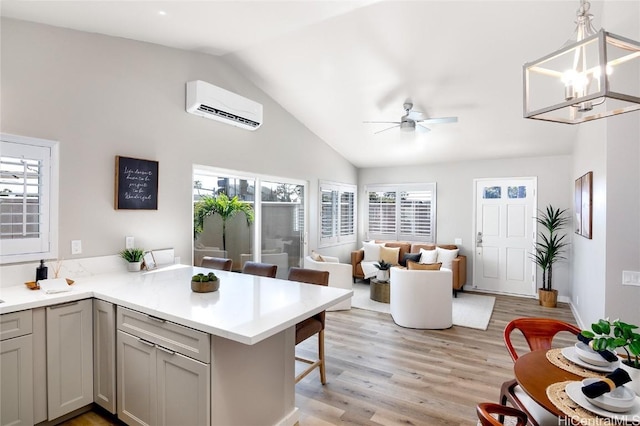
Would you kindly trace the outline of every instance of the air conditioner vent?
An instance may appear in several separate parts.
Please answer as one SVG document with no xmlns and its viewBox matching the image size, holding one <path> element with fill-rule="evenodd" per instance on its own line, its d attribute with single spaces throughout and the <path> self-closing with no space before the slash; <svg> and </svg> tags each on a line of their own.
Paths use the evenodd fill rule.
<svg viewBox="0 0 640 426">
<path fill-rule="evenodd" d="M 198 110 L 208 114 L 212 114 L 222 118 L 224 118 L 256 128 L 261 125 L 260 123 L 244 118 L 240 116 L 223 111 L 203 104 L 198 107 Z"/>
</svg>

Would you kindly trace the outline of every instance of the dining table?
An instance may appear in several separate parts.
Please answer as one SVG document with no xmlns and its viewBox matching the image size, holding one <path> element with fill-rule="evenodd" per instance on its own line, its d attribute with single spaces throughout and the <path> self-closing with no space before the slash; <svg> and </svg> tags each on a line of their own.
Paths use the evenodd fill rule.
<svg viewBox="0 0 640 426">
<path fill-rule="evenodd" d="M 548 394 L 548 389 L 568 382 L 581 381 L 587 377 L 602 377 L 606 373 L 590 371 L 575 365 L 563 358 L 558 348 L 549 350 L 534 350 L 521 356 L 515 361 L 514 370 L 516 380 L 520 386 L 535 402 L 560 419 L 566 419 L 570 418 L 570 422 L 564 424 L 599 424 L 640 425 L 640 417 L 634 417 L 629 422 L 601 423 L 592 422 L 612 420 L 599 417 L 585 410 L 578 409 L 569 415 L 552 402 Z M 566 400 L 571 401 L 567 396 Z M 555 362 L 550 361 L 555 358 Z M 563 368 L 559 367 L 564 364 Z"/>
</svg>

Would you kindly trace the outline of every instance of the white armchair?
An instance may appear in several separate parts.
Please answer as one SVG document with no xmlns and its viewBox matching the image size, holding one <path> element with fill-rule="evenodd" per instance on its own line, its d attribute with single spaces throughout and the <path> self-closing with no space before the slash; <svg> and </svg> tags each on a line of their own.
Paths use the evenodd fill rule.
<svg viewBox="0 0 640 426">
<path fill-rule="evenodd" d="M 352 268 L 350 264 L 343 264 L 339 263 L 339 259 L 336 257 L 322 255 L 324 262 L 314 260 L 309 256 L 304 257 L 304 268 L 329 272 L 329 286 L 332 287 L 342 288 L 352 290 L 353 286 L 352 281 Z M 350 298 L 327 309 L 328 311 L 345 310 L 351 309 L 351 298 Z"/>
<path fill-rule="evenodd" d="M 392 267 L 390 275 L 390 312 L 396 324 L 404 327 L 422 329 L 444 329 L 452 326 L 452 271 L 444 268 L 438 271 L 401 269 L 397 267 Z"/>
</svg>

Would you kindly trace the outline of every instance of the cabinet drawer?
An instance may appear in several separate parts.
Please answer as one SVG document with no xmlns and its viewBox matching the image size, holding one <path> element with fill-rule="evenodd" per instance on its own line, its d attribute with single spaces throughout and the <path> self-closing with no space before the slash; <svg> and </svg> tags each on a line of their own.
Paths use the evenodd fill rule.
<svg viewBox="0 0 640 426">
<path fill-rule="evenodd" d="M 17 312 L 0 315 L 0 340 L 3 340 L 20 336 L 31 334 L 33 329 L 32 320 L 32 310 L 26 310 Z"/>
<path fill-rule="evenodd" d="M 153 343 L 175 351 L 182 354 L 205 363 L 210 363 L 210 338 L 209 334 L 199 331 L 168 321 L 145 314 L 126 308 L 118 306 L 117 311 L 117 328 L 128 333 Z"/>
</svg>

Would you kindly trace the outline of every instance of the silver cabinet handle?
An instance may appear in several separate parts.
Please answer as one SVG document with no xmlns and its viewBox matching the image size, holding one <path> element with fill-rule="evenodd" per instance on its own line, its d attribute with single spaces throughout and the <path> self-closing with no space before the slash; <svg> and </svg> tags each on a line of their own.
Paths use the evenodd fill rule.
<svg viewBox="0 0 640 426">
<path fill-rule="evenodd" d="M 161 318 L 150 315 L 147 315 L 149 319 L 153 320 L 157 322 L 165 323 L 167 321 Z"/>
<path fill-rule="evenodd" d="M 155 347 L 155 344 L 146 340 L 145 340 L 141 338 L 137 338 L 139 342 L 143 344 L 151 347 Z"/>
<path fill-rule="evenodd" d="M 76 301 L 73 301 L 75 302 L 62 303 L 62 304 L 53 305 L 49 307 L 51 310 L 76 305 L 80 302 Z"/>
<path fill-rule="evenodd" d="M 176 353 L 176 352 L 163 347 L 158 345 L 156 345 L 156 347 L 164 352 L 165 352 L 171 355 L 175 355 Z"/>
</svg>

